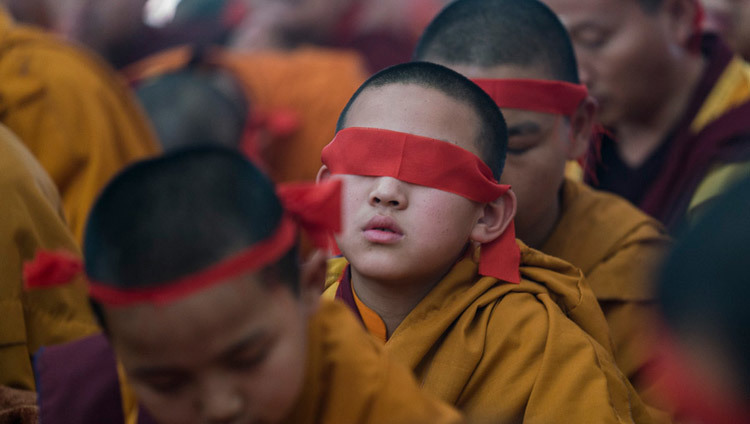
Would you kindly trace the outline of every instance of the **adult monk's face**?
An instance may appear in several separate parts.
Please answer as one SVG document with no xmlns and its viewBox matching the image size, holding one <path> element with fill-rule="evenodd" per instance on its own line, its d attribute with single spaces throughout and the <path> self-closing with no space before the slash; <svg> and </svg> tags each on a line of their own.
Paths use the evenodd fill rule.
<svg viewBox="0 0 750 424">
<path fill-rule="evenodd" d="M 646 11 L 637 0 L 543 0 L 558 15 L 570 34 L 578 61 L 580 78 L 600 105 L 599 118 L 606 125 L 611 126 L 623 121 L 650 121 L 672 88 L 670 73 L 665 71 L 676 57 L 687 54 L 688 40 L 691 34 L 693 15 L 676 15 L 670 12 L 670 4 L 694 0 L 663 0 L 663 4 L 654 11 Z"/>
<path fill-rule="evenodd" d="M 558 115 L 511 108 L 501 108 L 508 128 L 508 147 L 505 165 L 501 179 L 502 183 L 511 185 L 518 199 L 518 211 L 515 219 L 517 236 L 527 243 L 535 244 L 539 243 L 539 230 L 552 227 L 558 218 L 559 189 L 563 181 L 566 162 L 575 159 L 585 152 L 589 134 L 580 137 L 572 132 L 569 118 Z M 454 65 L 447 63 L 441 63 L 472 79 L 531 79 L 548 80 L 553 79 L 548 72 L 537 66 L 523 66 L 503 65 L 491 67 L 480 67 L 469 65 Z"/>
<path fill-rule="evenodd" d="M 303 300 L 282 284 L 266 284 L 259 282 L 261 277 L 245 275 L 225 282 L 167 305 L 139 305 L 122 308 L 106 308 L 105 313 L 112 344 L 142 405 L 160 423 L 272 423 L 282 421 L 292 408 L 302 389 L 306 366 L 308 309 Z"/>
</svg>

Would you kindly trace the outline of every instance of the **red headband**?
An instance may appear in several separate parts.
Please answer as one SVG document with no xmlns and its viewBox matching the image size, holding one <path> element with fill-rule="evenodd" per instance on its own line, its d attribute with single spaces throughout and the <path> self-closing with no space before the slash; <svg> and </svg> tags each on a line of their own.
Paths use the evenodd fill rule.
<svg viewBox="0 0 750 424">
<path fill-rule="evenodd" d="M 500 184 L 495 180 L 489 167 L 473 153 L 448 142 L 410 134 L 380 129 L 364 128 L 348 128 L 338 132 L 332 142 L 323 149 L 322 161 L 333 174 L 346 174 L 377 177 L 388 176 L 405 182 L 450 192 L 480 203 L 492 202 L 507 192 L 510 186 Z M 498 239 L 482 246 L 479 270 L 480 274 L 515 283 L 520 282 L 519 268 L 520 252 L 516 243 L 513 223 Z"/>
<path fill-rule="evenodd" d="M 570 116 L 575 112 L 580 104 L 588 95 L 588 91 L 584 85 L 576 84 L 560 81 L 537 80 L 531 79 L 476 79 L 471 80 L 488 93 L 499 107 L 519 109 Z"/>
<path fill-rule="evenodd" d="M 166 304 L 237 276 L 260 269 L 277 261 L 296 244 L 298 226 L 303 227 L 309 234 L 313 243 L 319 247 L 327 247 L 330 232 L 340 232 L 341 198 L 341 181 L 332 181 L 322 184 L 300 184 L 280 185 L 277 190 L 286 212 L 273 235 L 266 239 L 210 267 L 173 281 L 161 283 L 157 288 L 119 289 L 110 284 L 89 280 L 89 293 L 91 297 L 104 304 L 111 306 L 127 306 L 138 303 Z M 40 251 L 35 260 L 24 265 L 24 278 L 27 289 L 63 284 L 69 282 L 83 270 L 81 260 L 63 252 L 55 253 Z"/>
</svg>

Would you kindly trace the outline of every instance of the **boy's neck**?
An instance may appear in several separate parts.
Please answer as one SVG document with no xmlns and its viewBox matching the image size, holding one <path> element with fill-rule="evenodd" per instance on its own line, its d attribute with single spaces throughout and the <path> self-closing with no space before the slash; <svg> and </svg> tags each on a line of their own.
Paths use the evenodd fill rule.
<svg viewBox="0 0 750 424">
<path fill-rule="evenodd" d="M 451 266 L 444 270 L 439 270 L 433 276 L 408 278 L 400 281 L 389 280 L 385 281 L 371 278 L 358 273 L 355 268 L 351 266 L 351 282 L 352 288 L 361 302 L 378 314 L 385 324 L 387 337 L 390 337 L 399 325 L 429 292 L 435 287 L 455 264 L 451 262 Z"/>
<path fill-rule="evenodd" d="M 614 126 L 614 131 L 618 140 L 617 149 L 622 161 L 633 169 L 644 163 L 651 155 L 665 140 L 667 136 L 681 118 L 687 109 L 694 92 L 701 79 L 706 63 L 705 58 L 692 56 L 683 61 L 679 66 L 673 67 L 675 71 L 671 78 L 666 79 L 672 82 L 665 101 L 657 108 L 641 115 L 624 120 Z"/>
</svg>

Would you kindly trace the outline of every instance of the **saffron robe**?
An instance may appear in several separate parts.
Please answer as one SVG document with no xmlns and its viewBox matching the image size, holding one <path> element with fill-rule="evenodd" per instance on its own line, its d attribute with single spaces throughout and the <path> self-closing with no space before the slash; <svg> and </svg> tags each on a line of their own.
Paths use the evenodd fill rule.
<svg viewBox="0 0 750 424">
<path fill-rule="evenodd" d="M 105 63 L 82 50 L 35 29 L 15 25 L 4 10 L 0 9 L 0 120 L 20 137 L 37 158 L 55 183 L 61 195 L 66 218 L 77 240 L 82 241 L 86 217 L 98 193 L 113 175 L 130 162 L 158 153 L 158 145 L 145 117 L 125 85 Z"/>
<path fill-rule="evenodd" d="M 229 70 L 244 86 L 251 110 L 269 113 L 283 112 L 297 118 L 297 127 L 289 134 L 275 137 L 263 154 L 270 175 L 275 182 L 314 180 L 321 166 L 320 151 L 333 138 L 339 114 L 350 98 L 367 77 L 361 58 L 354 52 L 317 48 L 304 48 L 289 52 L 277 52 L 273 51 L 246 53 L 230 50 L 224 50 L 217 47 L 207 52 L 202 60 Z M 186 46 L 160 53 L 131 65 L 121 71 L 131 81 L 155 77 L 184 67 L 193 57 L 192 50 Z"/>
<path fill-rule="evenodd" d="M 638 200 L 633 199 L 637 206 L 666 225 L 671 232 L 676 232 L 694 219 L 693 215 L 735 181 L 743 177 L 750 176 L 750 66 L 734 54 L 715 36 L 705 35 L 703 41 L 703 51 L 707 61 L 707 66 L 682 116 L 672 129 L 658 153 L 665 156 L 657 174 L 637 196 Z M 588 169 L 593 169 L 596 177 L 588 176 L 588 181 L 597 187 L 596 181 L 606 174 L 609 164 L 598 162 L 598 155 L 593 149 L 588 156 Z M 600 188 L 630 197 L 604 184 Z M 616 143 L 610 139 L 604 138 L 603 143 Z M 615 181 L 619 185 L 628 186 L 627 182 Z"/>
<path fill-rule="evenodd" d="M 4 126 L 0 125 L 0 222 L 0 384 L 20 389 L 34 390 L 35 384 L 30 355 L 42 346 L 66 342 L 99 331 L 88 304 L 87 294 L 82 281 L 76 281 L 63 287 L 37 289 L 28 292 L 23 289 L 22 264 L 34 258 L 38 249 L 52 250 L 61 249 L 78 254 L 78 248 L 63 219 L 59 196 L 53 183 L 25 146 Z"/>
<path fill-rule="evenodd" d="M 653 291 L 660 264 L 671 243 L 664 227 L 656 220 L 648 216 L 620 197 L 606 192 L 593 190 L 582 183 L 566 180 L 561 190 L 561 212 L 556 226 L 540 249 L 544 253 L 563 259 L 581 269 L 600 304 L 608 322 L 615 350 L 615 358 L 619 367 L 640 392 L 641 387 L 640 374 L 649 362 L 652 350 L 648 343 L 656 299 Z"/>
<path fill-rule="evenodd" d="M 424 389 L 460 409 L 471 423 L 519 422 L 532 423 L 573 422 L 622 423 L 655 423 L 633 388 L 615 364 L 608 347 L 609 341 L 606 321 L 580 271 L 568 263 L 527 247 L 518 241 L 521 251 L 521 284 L 513 284 L 478 275 L 478 249 L 470 252 L 454 266 L 397 327 L 385 345 L 388 352 L 411 369 Z M 344 257 L 330 260 L 324 297 L 337 296 L 347 265 Z"/>
<path fill-rule="evenodd" d="M 284 422 L 292 424 L 319 423 L 430 423 L 447 424 L 464 422 L 459 413 L 451 407 L 421 391 L 408 369 L 388 356 L 384 348 L 367 334 L 346 307 L 336 302 L 323 300 L 318 312 L 311 318 L 304 390 L 291 413 Z M 122 405 L 116 398 L 121 393 L 113 354 L 103 335 L 60 346 L 44 349 L 37 360 L 37 372 L 40 377 L 40 416 L 42 420 L 63 424 L 124 423 Z M 154 421 L 142 410 L 137 423 L 143 424 Z M 98 390 L 94 390 L 85 383 L 90 379 Z"/>
</svg>

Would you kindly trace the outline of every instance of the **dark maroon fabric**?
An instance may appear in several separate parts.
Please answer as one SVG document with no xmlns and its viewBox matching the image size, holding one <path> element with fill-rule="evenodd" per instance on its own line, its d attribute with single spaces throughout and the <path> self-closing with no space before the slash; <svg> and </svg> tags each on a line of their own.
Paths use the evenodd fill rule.
<svg viewBox="0 0 750 424">
<path fill-rule="evenodd" d="M 360 313 L 353 295 L 353 289 L 351 285 L 351 270 L 348 264 L 343 274 L 336 291 L 335 298 L 341 301 L 348 306 L 353 313 L 358 317 L 360 321 L 364 324 L 364 321 Z"/>
<path fill-rule="evenodd" d="M 713 88 L 733 57 L 732 52 L 714 35 L 705 35 L 703 41 L 703 50 L 708 62 L 707 67 L 692 97 L 686 112 L 664 142 L 668 150 L 664 155 L 658 173 L 640 193 L 635 193 L 638 205 L 641 209 L 663 222 L 673 234 L 682 227 L 686 211 L 695 190 L 714 164 L 738 162 L 750 159 L 750 101 L 731 110 L 715 120 L 695 135 L 690 132 L 690 126 Z M 588 165 L 596 167 L 595 175 L 602 176 L 601 180 L 606 182 L 607 164 L 600 162 Z M 590 153 L 588 161 L 596 161 L 596 156 Z M 597 187 L 607 190 L 606 184 Z"/>
<path fill-rule="evenodd" d="M 120 386 L 114 354 L 105 336 L 99 334 L 73 342 L 41 349 L 37 353 L 34 361 L 37 384 L 40 424 L 124 424 Z M 155 422 L 141 409 L 138 424 L 151 424 Z"/>
<path fill-rule="evenodd" d="M 115 358 L 104 335 L 98 334 L 87 338 L 61 345 L 44 348 L 37 353 L 35 360 L 35 369 L 38 386 L 38 400 L 40 408 L 40 421 L 44 424 L 120 424 L 124 422 L 121 398 Z"/>
</svg>

